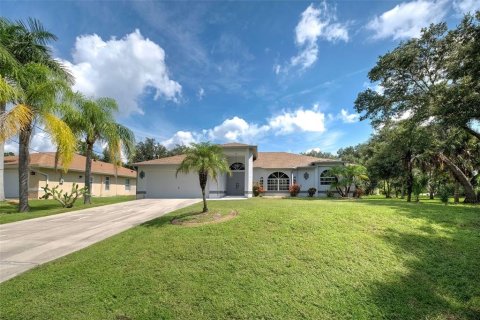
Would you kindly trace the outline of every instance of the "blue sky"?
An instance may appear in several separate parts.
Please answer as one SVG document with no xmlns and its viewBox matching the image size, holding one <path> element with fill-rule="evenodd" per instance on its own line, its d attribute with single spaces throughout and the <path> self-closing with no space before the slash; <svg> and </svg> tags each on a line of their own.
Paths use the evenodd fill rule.
<svg viewBox="0 0 480 320">
<path fill-rule="evenodd" d="M 305 2 L 301 1 L 229 2 L 119 2 L 115 1 L 95 2 L 40 1 L 30 2 L 1 2 L 1 14 L 11 19 L 37 18 L 60 39 L 52 47 L 55 56 L 71 68 L 77 80 L 75 89 L 93 97 L 110 96 L 118 100 L 121 110 L 117 120 L 132 129 L 139 140 L 150 136 L 172 148 L 175 144 L 209 140 L 215 142 L 235 141 L 258 144 L 261 151 L 282 151 L 301 152 L 311 149 L 334 152 L 339 148 L 366 141 L 372 132 L 368 121 L 360 122 L 353 109 L 353 103 L 358 93 L 370 85 L 366 74 L 373 67 L 378 56 L 392 49 L 402 40 L 418 35 L 420 28 L 439 21 L 447 21 L 451 27 L 458 23 L 462 13 L 480 8 L 479 2 L 473 0 L 441 1 L 416 0 L 412 1 L 349 1 Z M 32 147 L 39 151 L 52 149 L 44 133 L 38 132 L 32 142 Z M 7 145 L 7 150 L 18 148 Z"/>
</svg>

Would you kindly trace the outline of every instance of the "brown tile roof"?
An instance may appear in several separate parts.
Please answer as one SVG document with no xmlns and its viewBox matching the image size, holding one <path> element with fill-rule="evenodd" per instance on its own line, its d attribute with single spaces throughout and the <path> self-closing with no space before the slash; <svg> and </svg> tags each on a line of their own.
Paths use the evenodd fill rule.
<svg viewBox="0 0 480 320">
<path fill-rule="evenodd" d="M 314 163 L 329 162 L 341 162 L 338 160 L 324 159 L 320 158 L 284 152 L 258 152 L 258 156 L 254 163 L 254 168 L 292 168 L 308 166 L 312 165 Z M 151 160 L 133 164 L 136 165 L 179 165 L 185 157 L 185 155 L 178 155 L 175 156 Z"/>
<path fill-rule="evenodd" d="M 162 158 L 145 161 L 136 163 L 132 164 L 136 166 L 139 165 L 177 165 L 181 163 L 185 157 L 184 153 L 183 155 L 178 155 Z"/>
<path fill-rule="evenodd" d="M 326 159 L 308 156 L 290 153 L 284 152 L 259 152 L 258 157 L 256 161 L 254 161 L 254 168 L 293 168 L 309 166 L 314 163 L 329 162 L 339 162 L 336 160 Z"/>
<path fill-rule="evenodd" d="M 55 152 L 43 152 L 39 153 L 30 153 L 30 166 L 38 168 L 55 168 Z M 115 175 L 115 166 L 112 164 L 100 161 L 92 161 L 92 173 L 111 175 Z M 68 170 L 75 171 L 84 172 L 85 170 L 86 157 L 76 154 Z M 136 171 L 121 167 L 117 167 L 117 175 L 119 176 L 136 178 Z M 18 156 L 6 156 L 4 162 L 5 165 L 14 167 L 18 165 Z M 59 163 L 58 168 L 62 169 L 61 163 Z"/>
</svg>

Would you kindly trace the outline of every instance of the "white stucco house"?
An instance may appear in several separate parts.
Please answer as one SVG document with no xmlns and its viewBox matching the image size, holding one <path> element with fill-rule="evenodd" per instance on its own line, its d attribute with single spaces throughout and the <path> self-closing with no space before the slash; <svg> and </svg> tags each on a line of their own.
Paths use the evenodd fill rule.
<svg viewBox="0 0 480 320">
<path fill-rule="evenodd" d="M 296 183 L 301 186 L 300 197 L 308 194 L 307 190 L 312 187 L 317 188 L 317 196 L 325 196 L 334 178 L 328 173 L 331 167 L 346 164 L 339 160 L 325 159 L 284 152 L 257 152 L 257 146 L 237 143 L 229 143 L 221 145 L 228 160 L 232 174 L 220 174 L 215 182 L 210 177 L 206 188 L 207 198 L 218 198 L 226 196 L 236 196 L 253 197 L 253 185 L 257 182 L 263 186 L 266 195 L 289 195 L 289 185 Z M 199 184 L 198 174 L 194 173 L 176 175 L 177 168 L 184 158 L 184 154 L 170 157 L 141 162 L 133 164 L 137 167 L 137 198 L 192 198 L 201 197 L 201 190 Z"/>
</svg>

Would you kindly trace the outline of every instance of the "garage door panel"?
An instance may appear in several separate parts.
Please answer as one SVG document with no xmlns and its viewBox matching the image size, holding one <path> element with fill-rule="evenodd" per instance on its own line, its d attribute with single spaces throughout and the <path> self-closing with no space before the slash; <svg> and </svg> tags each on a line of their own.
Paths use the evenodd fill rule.
<svg viewBox="0 0 480 320">
<path fill-rule="evenodd" d="M 176 177 L 176 170 L 166 169 L 152 169 L 146 174 L 147 179 L 146 188 L 148 198 L 196 198 L 201 197 L 201 191 L 198 180 L 198 176 L 195 174 L 180 174 Z"/>
</svg>

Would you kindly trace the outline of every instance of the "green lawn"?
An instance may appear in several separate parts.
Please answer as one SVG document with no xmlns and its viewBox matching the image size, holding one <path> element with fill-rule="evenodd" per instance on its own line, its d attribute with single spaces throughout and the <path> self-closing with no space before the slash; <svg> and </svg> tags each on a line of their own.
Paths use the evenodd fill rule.
<svg viewBox="0 0 480 320">
<path fill-rule="evenodd" d="M 89 207 L 99 206 L 121 202 L 134 200 L 136 196 L 117 196 L 113 197 L 96 197 L 92 198 L 92 204 L 85 206 L 83 203 L 83 199 L 78 199 L 73 208 L 62 208 L 60 204 L 56 201 L 51 199 L 47 200 L 29 200 L 30 207 L 30 212 L 26 213 L 18 213 L 18 205 L 14 203 L 4 201 L 0 201 L 0 224 L 2 224 L 50 215 L 82 209 Z"/>
<path fill-rule="evenodd" d="M 137 227 L 51 263 L 39 267 L 0 285 L 0 319 L 303 319 L 480 319 L 480 207 L 460 205 L 445 206 L 436 202 L 422 203 L 408 203 L 397 200 L 369 199 L 356 201 L 329 200 L 252 199 L 240 201 L 209 201 L 211 210 L 238 210 L 239 216 L 228 222 L 197 227 L 174 226 L 169 223 L 173 216 L 201 209 L 201 203 Z"/>
</svg>

